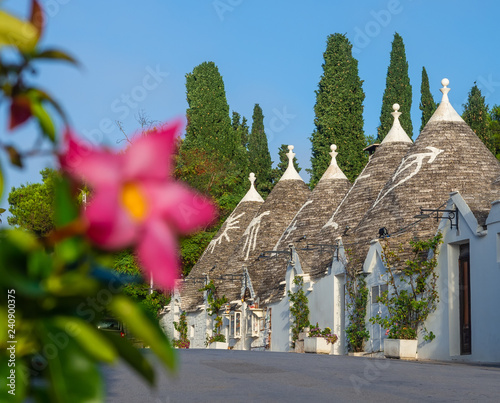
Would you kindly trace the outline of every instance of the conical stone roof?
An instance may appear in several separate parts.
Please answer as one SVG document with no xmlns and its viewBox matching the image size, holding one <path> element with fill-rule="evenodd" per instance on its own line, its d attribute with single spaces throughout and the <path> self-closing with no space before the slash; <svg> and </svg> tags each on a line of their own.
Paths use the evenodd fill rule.
<svg viewBox="0 0 500 403">
<path fill-rule="evenodd" d="M 273 250 L 281 235 L 297 212 L 305 203 L 311 192 L 293 166 L 293 146 L 289 146 L 289 164 L 287 170 L 260 207 L 255 216 L 246 228 L 231 255 L 225 263 L 217 266 L 210 278 L 214 281 L 220 296 L 225 295 L 230 301 L 240 299 L 241 295 L 243 268 L 249 268 L 249 273 L 254 289 L 260 289 L 259 285 L 271 274 L 266 272 L 263 265 L 253 265 L 263 251 Z"/>
<path fill-rule="evenodd" d="M 290 243 L 294 244 L 301 260 L 302 271 L 308 273 L 312 264 L 312 254 L 308 252 L 301 253 L 301 248 L 305 248 L 308 241 L 313 235 L 319 232 L 321 228 L 331 215 L 352 185 L 337 164 L 336 159 L 337 154 L 335 145 L 332 145 L 330 154 L 332 158 L 331 163 L 310 195 L 308 199 L 293 218 L 273 249 L 281 251 L 287 250 Z M 263 282 L 258 285 L 258 293 L 262 300 L 267 300 L 271 301 L 273 297 L 281 297 L 283 293 L 280 289 L 280 283 L 285 278 L 287 265 L 289 259 L 289 255 L 279 254 L 274 259 L 255 261 L 250 267 L 249 271 L 253 272 L 257 270 L 254 266 L 262 266 L 267 275 Z"/>
<path fill-rule="evenodd" d="M 394 121 L 391 130 L 377 149 L 342 201 L 333 212 L 311 243 L 327 245 L 335 245 L 337 237 L 342 236 L 344 244 L 354 243 L 354 230 L 363 217 L 365 213 L 371 206 L 376 199 L 380 191 L 401 161 L 403 157 L 413 145 L 412 141 L 404 131 L 399 122 L 399 105 L 395 104 L 393 113 Z M 332 253 L 324 248 L 320 248 L 313 254 L 314 268 L 311 273 L 313 277 L 323 275 L 332 258 Z"/>
<path fill-rule="evenodd" d="M 480 223 L 484 221 L 485 213 L 491 208 L 492 184 L 500 173 L 500 166 L 499 162 L 453 108 L 448 99 L 448 79 L 442 79 L 443 98 L 438 108 L 425 127 L 410 150 L 393 173 L 378 195 L 372 206 L 360 222 L 356 230 L 356 235 L 359 241 L 364 242 L 366 251 L 369 240 L 378 237 L 379 228 L 386 227 L 389 233 L 395 233 L 404 227 L 408 237 L 429 237 L 434 235 L 437 229 L 436 220 L 429 219 L 416 223 L 414 216 L 420 212 L 420 208 L 436 209 L 444 204 L 452 191 L 459 191 Z"/>
<path fill-rule="evenodd" d="M 226 220 L 220 229 L 210 243 L 183 283 L 181 291 L 181 306 L 183 311 L 192 311 L 203 302 L 203 295 L 198 290 L 204 286 L 204 273 L 210 274 L 212 269 L 221 263 L 227 261 L 246 228 L 264 202 L 264 200 L 256 190 L 254 184 L 256 178 L 253 172 L 249 177 L 251 184 L 249 190 Z"/>
</svg>

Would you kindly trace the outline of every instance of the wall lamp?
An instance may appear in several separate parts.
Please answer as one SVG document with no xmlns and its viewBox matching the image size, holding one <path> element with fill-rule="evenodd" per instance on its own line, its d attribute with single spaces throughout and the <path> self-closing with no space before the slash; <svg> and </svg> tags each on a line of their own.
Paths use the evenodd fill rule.
<svg viewBox="0 0 500 403">
<path fill-rule="evenodd" d="M 424 219 L 429 218 L 435 213 L 436 222 L 439 222 L 440 219 L 445 218 L 449 219 L 450 223 L 450 227 L 452 230 L 454 226 L 458 231 L 458 210 L 455 206 L 455 208 L 451 210 L 447 209 L 428 209 L 420 208 L 420 214 L 415 215 L 414 218 L 420 219 Z M 443 215 L 443 213 L 447 213 L 447 216 Z"/>
</svg>

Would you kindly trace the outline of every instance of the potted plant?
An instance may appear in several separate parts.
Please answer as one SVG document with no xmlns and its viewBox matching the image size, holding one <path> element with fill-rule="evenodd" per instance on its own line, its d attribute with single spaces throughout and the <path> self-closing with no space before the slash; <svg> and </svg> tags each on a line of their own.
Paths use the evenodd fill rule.
<svg viewBox="0 0 500 403">
<path fill-rule="evenodd" d="M 337 335 L 333 334 L 330 328 L 326 327 L 323 331 L 320 328 L 317 322 L 316 326 L 312 327 L 309 332 L 308 335 L 304 340 L 304 349 L 306 353 L 331 354 L 332 349 L 333 345 L 338 339 Z"/>
<path fill-rule="evenodd" d="M 424 341 L 432 341 L 436 337 L 432 332 L 428 332 L 425 326 L 425 322 L 430 313 L 434 312 L 439 301 L 437 286 L 437 280 L 438 276 L 435 270 L 437 266 L 438 248 L 442 241 L 442 234 L 439 233 L 431 239 L 410 241 L 412 258 L 402 262 L 401 255 L 404 250 L 401 244 L 397 251 L 391 250 L 389 242 L 386 237 L 382 245 L 382 259 L 387 271 L 387 289 L 377 300 L 387 307 L 387 315 L 379 314 L 369 320 L 373 323 L 379 324 L 387 330 L 385 334 L 389 337 L 384 341 L 384 353 L 386 357 L 397 358 L 416 358 L 417 343 L 418 333 L 422 332 Z"/>
<path fill-rule="evenodd" d="M 186 313 L 182 311 L 179 322 L 173 322 L 174 327 L 179 333 L 179 339 L 173 341 L 174 347 L 184 349 L 188 349 L 190 345 L 190 341 L 187 335 L 188 329 L 186 317 Z"/>
</svg>

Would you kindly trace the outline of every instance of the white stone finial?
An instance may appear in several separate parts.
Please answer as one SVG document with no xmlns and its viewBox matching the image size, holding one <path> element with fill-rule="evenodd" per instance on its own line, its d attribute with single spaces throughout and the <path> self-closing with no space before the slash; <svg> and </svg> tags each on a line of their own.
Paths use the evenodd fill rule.
<svg viewBox="0 0 500 403">
<path fill-rule="evenodd" d="M 444 87 L 439 90 L 443 93 L 442 102 L 449 102 L 448 93 L 450 90 L 450 88 L 446 87 L 449 85 L 449 81 L 447 78 L 443 78 L 441 82 L 441 83 L 443 86 Z"/>
<path fill-rule="evenodd" d="M 293 152 L 294 146 L 292 145 L 288 145 L 289 152 L 286 154 L 289 160 L 287 169 L 286 170 L 280 180 L 303 180 L 297 172 L 294 166 L 293 161 L 294 158 L 296 154 Z"/>
<path fill-rule="evenodd" d="M 336 151 L 337 147 L 334 143 L 330 146 L 331 152 L 329 153 L 332 158 L 329 166 L 325 172 L 320 180 L 320 181 L 324 179 L 347 179 L 337 164 L 336 157 L 338 154 Z"/>
<path fill-rule="evenodd" d="M 254 183 L 256 179 L 256 177 L 254 173 L 252 171 L 249 176 L 249 180 L 251 183 L 251 187 L 254 187 Z"/>
<path fill-rule="evenodd" d="M 400 106 L 397 102 L 393 106 L 393 112 L 390 112 L 394 119 L 393 124 L 390 130 L 386 136 L 383 140 L 381 144 L 385 144 L 393 142 L 404 142 L 411 143 L 412 141 L 406 133 L 400 123 L 399 116 L 403 113 L 399 112 Z"/>
<path fill-rule="evenodd" d="M 452 106 L 449 101 L 448 94 L 450 90 L 449 86 L 449 79 L 443 78 L 440 83 L 444 86 L 440 90 L 443 94 L 441 102 L 439 106 L 427 123 L 441 121 L 449 121 L 464 122 L 460 115 L 456 112 Z"/>
<path fill-rule="evenodd" d="M 261 202 L 265 201 L 263 199 L 257 191 L 254 185 L 256 178 L 255 174 L 252 171 L 249 175 L 249 180 L 251 183 L 250 189 L 244 197 L 240 202 L 253 201 Z"/>
<path fill-rule="evenodd" d="M 394 122 L 399 119 L 399 116 L 403 113 L 399 112 L 400 106 L 400 105 L 396 103 L 394 104 L 393 105 L 393 110 L 395 111 L 391 112 L 391 114 L 394 118 Z"/>
<path fill-rule="evenodd" d="M 334 144 L 333 144 L 329 147 L 331 148 L 331 152 L 329 153 L 332 158 L 330 166 L 331 165 L 337 165 L 336 158 L 336 156 L 339 154 L 336 152 L 337 146 Z"/>
</svg>

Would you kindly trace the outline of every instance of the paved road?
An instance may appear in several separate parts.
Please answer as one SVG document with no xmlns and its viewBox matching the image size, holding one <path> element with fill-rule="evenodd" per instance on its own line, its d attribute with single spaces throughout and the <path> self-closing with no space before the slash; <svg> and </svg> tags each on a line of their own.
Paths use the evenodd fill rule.
<svg viewBox="0 0 500 403">
<path fill-rule="evenodd" d="M 159 377 L 156 390 L 151 389 L 124 364 L 104 368 L 108 389 L 108 402 L 133 403 L 218 402 L 321 402 L 411 402 L 432 401 L 445 402 L 468 401 L 500 402 L 500 367 L 476 366 L 451 363 L 435 363 L 352 357 L 305 354 L 192 349 L 180 351 L 180 367 L 177 376 L 170 375 L 156 364 Z"/>
</svg>

